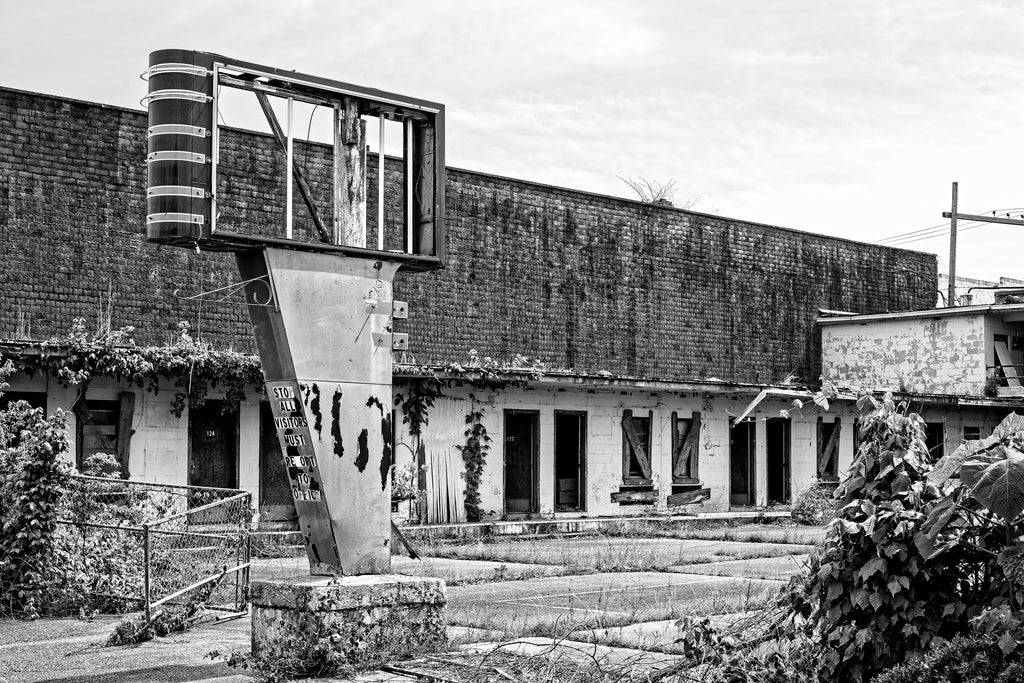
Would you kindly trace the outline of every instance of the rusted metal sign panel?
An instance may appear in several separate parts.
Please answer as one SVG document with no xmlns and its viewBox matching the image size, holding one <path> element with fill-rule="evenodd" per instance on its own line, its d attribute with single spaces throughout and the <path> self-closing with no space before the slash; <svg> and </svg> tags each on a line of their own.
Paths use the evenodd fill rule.
<svg viewBox="0 0 1024 683">
<path fill-rule="evenodd" d="M 390 472 L 392 461 L 391 312 L 392 280 L 398 264 L 291 250 L 266 249 L 238 254 L 239 271 L 246 280 L 250 311 L 274 418 L 313 574 L 355 574 L 387 572 L 390 566 Z"/>
</svg>

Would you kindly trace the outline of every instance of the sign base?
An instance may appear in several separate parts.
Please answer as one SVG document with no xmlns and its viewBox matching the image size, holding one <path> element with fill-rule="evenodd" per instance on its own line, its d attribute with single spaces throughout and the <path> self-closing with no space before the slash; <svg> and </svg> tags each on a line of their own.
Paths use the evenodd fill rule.
<svg viewBox="0 0 1024 683">
<path fill-rule="evenodd" d="M 446 587 L 443 580 L 435 578 L 384 574 L 328 578 L 297 575 L 280 579 L 253 582 L 250 587 L 252 606 L 252 652 L 261 658 L 280 661 L 300 671 L 310 672 L 341 664 L 372 664 L 397 654 L 437 651 L 446 641 Z"/>
</svg>

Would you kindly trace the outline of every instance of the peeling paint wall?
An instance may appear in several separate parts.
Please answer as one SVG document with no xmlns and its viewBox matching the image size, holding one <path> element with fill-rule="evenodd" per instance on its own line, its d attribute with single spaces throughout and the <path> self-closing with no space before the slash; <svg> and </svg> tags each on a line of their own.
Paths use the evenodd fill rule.
<svg viewBox="0 0 1024 683">
<path fill-rule="evenodd" d="M 821 326 L 823 379 L 836 384 L 847 384 L 872 390 L 889 390 L 931 394 L 982 395 L 986 378 L 987 355 L 991 355 L 991 336 L 987 336 L 985 316 L 980 314 L 829 324 Z"/>
</svg>

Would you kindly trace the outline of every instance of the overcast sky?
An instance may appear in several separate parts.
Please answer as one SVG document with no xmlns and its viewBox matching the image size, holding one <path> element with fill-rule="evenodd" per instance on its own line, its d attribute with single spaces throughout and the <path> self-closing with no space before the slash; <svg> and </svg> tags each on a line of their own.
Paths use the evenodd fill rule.
<svg viewBox="0 0 1024 683">
<path fill-rule="evenodd" d="M 169 0 L 165 2 L 6 0 L 0 17 L 0 85 L 136 108 L 146 86 L 138 77 L 151 50 L 170 47 L 197 49 L 437 101 L 447 106 L 447 160 L 449 165 L 619 196 L 632 196 L 618 176 L 676 182 L 678 200 L 699 199 L 697 210 L 870 242 L 943 223 L 953 179 L 960 182 L 960 211 L 975 212 L 1024 206 L 1024 4 L 1014 0 L 843 0 L 583 0 L 491 1 L 357 0 L 265 2 Z M 1023 277 L 1024 227 L 987 226 L 963 232 L 959 241 L 958 274 L 980 278 Z M 940 254 L 940 270 L 946 270 L 949 237 L 943 235 L 906 246 Z"/>
</svg>

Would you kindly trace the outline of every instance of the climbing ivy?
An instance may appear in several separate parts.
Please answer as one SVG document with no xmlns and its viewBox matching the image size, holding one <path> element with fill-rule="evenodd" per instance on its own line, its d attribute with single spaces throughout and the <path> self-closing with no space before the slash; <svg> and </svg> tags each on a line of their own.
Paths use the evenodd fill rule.
<svg viewBox="0 0 1024 683">
<path fill-rule="evenodd" d="M 403 423 L 409 424 L 409 435 L 418 439 L 421 435 L 423 426 L 428 424 L 429 418 L 429 409 L 433 407 L 435 400 L 443 396 L 443 390 L 449 383 L 432 374 L 416 378 L 403 378 L 395 381 L 394 386 L 396 390 L 394 395 L 395 405 L 401 408 L 403 416 Z"/>
<path fill-rule="evenodd" d="M 36 346 L 7 351 L 7 357 L 17 371 L 31 376 L 38 372 L 48 373 L 65 387 L 76 386 L 84 393 L 92 379 L 98 376 L 114 377 L 157 394 L 161 380 L 172 380 L 175 393 L 171 408 L 175 417 L 181 417 L 186 406 L 200 406 L 210 390 L 222 385 L 228 402 L 245 401 L 245 390 L 252 386 L 262 386 L 263 376 L 259 360 L 256 356 L 228 350 L 215 350 L 193 338 L 188 322 L 178 323 L 179 336 L 173 345 L 165 346 L 139 346 L 132 337 L 135 328 L 127 327 L 94 336 L 86 334 L 84 318 L 75 318 L 68 334 L 49 339 Z"/>
<path fill-rule="evenodd" d="M 524 387 L 532 380 L 539 380 L 547 369 L 541 361 L 517 354 L 509 361 L 501 362 L 489 357 L 480 357 L 475 350 L 470 350 L 470 361 L 465 364 L 453 363 L 443 366 L 404 366 L 401 370 L 406 376 L 395 381 L 395 404 L 403 411 L 403 422 L 409 425 L 409 434 L 420 441 L 423 426 L 429 423 L 429 411 L 436 399 L 444 396 L 443 391 L 455 387 L 467 387 L 479 392 L 487 392 L 489 401 L 493 401 L 494 394 L 511 388 Z M 480 506 L 480 485 L 491 438 L 482 422 L 484 413 L 479 409 L 476 394 L 469 393 L 470 409 L 466 416 L 465 445 L 459 446 L 465 466 L 465 508 L 468 521 L 479 521 L 482 513 Z"/>
<path fill-rule="evenodd" d="M 467 521 L 474 522 L 481 520 L 480 496 L 480 486 L 487 453 L 489 451 L 491 439 L 483 423 L 484 412 L 478 408 L 475 395 L 471 393 L 469 397 L 470 401 L 470 410 L 466 416 L 465 444 L 459 447 L 466 468 L 465 475 L 465 508 Z"/>
</svg>

